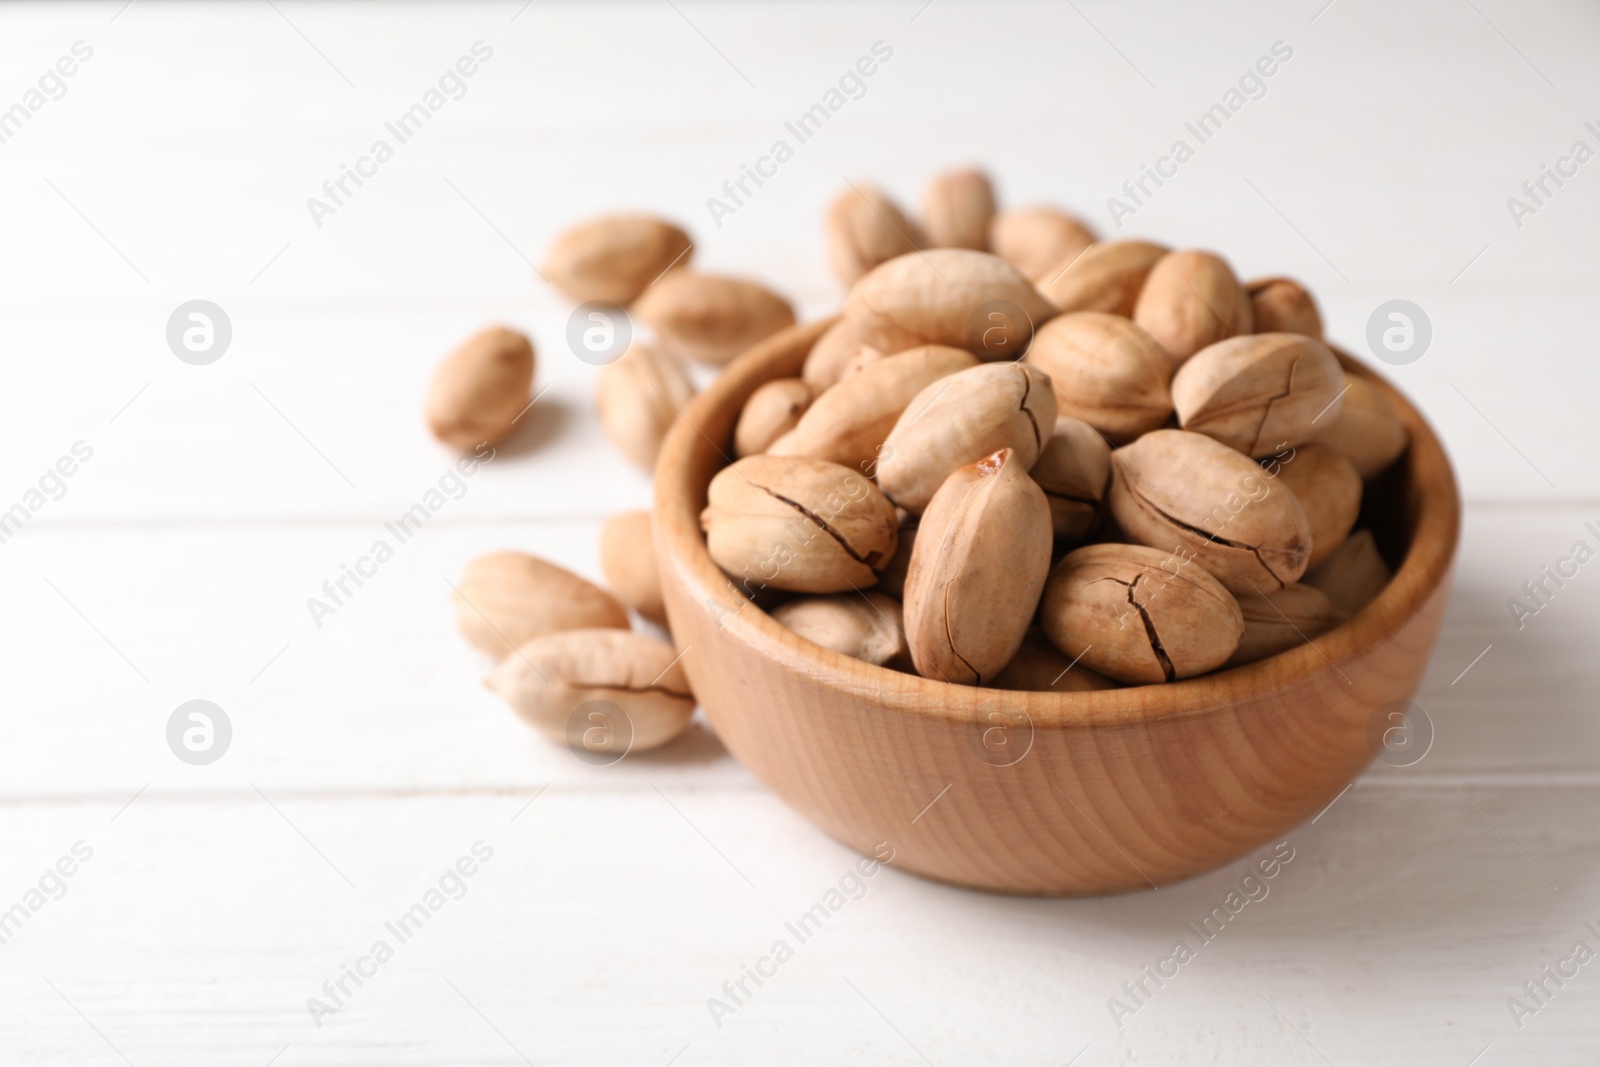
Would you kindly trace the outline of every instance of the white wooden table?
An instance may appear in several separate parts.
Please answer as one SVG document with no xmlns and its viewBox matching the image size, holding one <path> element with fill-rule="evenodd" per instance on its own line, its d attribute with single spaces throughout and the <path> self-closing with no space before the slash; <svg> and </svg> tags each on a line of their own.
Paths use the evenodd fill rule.
<svg viewBox="0 0 1600 1067">
<path fill-rule="evenodd" d="M 0 553 L 0 1045 L 0 1062 L 97 1064 L 938 1063 L 1590 1064 L 1600 1046 L 1600 962 L 1562 964 L 1579 940 L 1600 952 L 1600 725 L 1595 714 L 1600 563 L 1587 564 L 1520 630 L 1506 604 L 1600 520 L 1593 347 L 1600 162 L 1587 162 L 1516 225 L 1506 201 L 1580 139 L 1599 149 L 1595 10 L 1577 3 L 1367 3 L 1056 5 L 997 10 L 949 2 L 735 7 L 680 0 L 635 5 L 173 6 L 113 3 L 0 10 L 0 109 L 22 104 L 0 144 L 0 509 L 23 503 L 27 517 Z M 565 348 L 566 304 L 530 271 L 556 229 L 586 214 L 628 207 L 664 212 L 694 229 L 703 266 L 762 277 L 818 316 L 841 298 L 825 271 L 818 215 L 845 177 L 878 179 L 909 202 L 931 170 L 976 159 L 995 170 L 1007 203 L 1061 200 L 1112 233 L 1106 203 L 1281 40 L 1293 56 L 1116 231 L 1225 250 L 1245 276 L 1290 272 L 1316 287 L 1335 339 L 1363 352 L 1368 315 L 1386 299 L 1414 300 L 1434 324 L 1431 350 L 1390 374 L 1421 403 L 1452 449 L 1469 507 L 1454 598 L 1420 697 L 1437 735 L 1416 766 L 1376 768 L 1288 841 L 1295 859 L 1212 943 L 1190 930 L 1241 881 L 1245 864 L 1151 893 L 1078 901 L 1005 900 L 881 872 L 730 1015 L 708 1009 L 855 861 L 765 791 L 700 726 L 672 748 L 598 769 L 533 736 L 476 683 L 486 668 L 454 633 L 446 586 L 476 552 L 516 546 L 597 575 L 594 538 L 604 516 L 649 502 L 649 484 L 606 445 L 591 409 L 594 371 Z M 452 458 L 423 432 L 418 406 L 430 367 L 459 337 L 493 320 L 531 331 L 540 348 L 540 416 L 333 616 L 314 626 L 305 603 L 436 481 Z M 880 40 L 893 58 L 719 228 L 704 206 Z M 306 206 L 480 40 L 492 51 L 422 128 L 318 221 Z M 220 761 L 191 767 L 167 748 L 167 718 L 192 698 L 225 708 L 234 736 Z M 222 359 L 193 367 L 168 350 L 167 317 L 192 298 L 221 305 L 234 333 Z M 482 854 L 403 942 L 387 929 L 478 844 Z M 1134 1001 L 1126 990 L 1182 939 L 1197 950 L 1178 975 Z M 59 482 L 46 474 L 80 442 L 93 454 Z"/>
</svg>

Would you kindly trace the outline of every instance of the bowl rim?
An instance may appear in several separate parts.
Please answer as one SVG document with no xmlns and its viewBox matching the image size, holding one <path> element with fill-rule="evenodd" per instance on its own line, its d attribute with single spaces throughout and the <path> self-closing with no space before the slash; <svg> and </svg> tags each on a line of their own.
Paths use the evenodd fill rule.
<svg viewBox="0 0 1600 1067">
<path fill-rule="evenodd" d="M 770 364 L 804 351 L 840 316 L 794 325 L 760 342 L 730 363 L 677 419 L 662 448 L 655 473 L 654 514 L 656 548 L 662 573 L 673 568 L 696 603 L 708 604 L 730 594 L 740 603 L 718 617 L 719 638 L 734 640 L 784 668 L 881 707 L 922 717 L 969 723 L 994 710 L 997 702 L 1023 710 L 1035 729 L 1069 729 L 1135 725 L 1202 715 L 1272 693 L 1292 689 L 1364 656 L 1399 633 L 1449 580 L 1460 535 L 1460 499 L 1455 477 L 1444 448 L 1427 420 L 1387 379 L 1360 360 L 1330 343 L 1345 369 L 1373 383 L 1388 398 L 1410 434 L 1410 445 L 1399 462 L 1406 465 L 1417 504 L 1415 525 L 1403 559 L 1380 595 L 1345 623 L 1303 645 L 1256 662 L 1170 683 L 1078 692 L 1007 690 L 954 684 L 870 664 L 819 646 L 788 630 L 738 591 L 711 558 L 698 522 L 706 488 L 691 490 L 697 452 L 707 447 L 732 460 L 700 427 L 721 407 L 773 377 Z"/>
</svg>

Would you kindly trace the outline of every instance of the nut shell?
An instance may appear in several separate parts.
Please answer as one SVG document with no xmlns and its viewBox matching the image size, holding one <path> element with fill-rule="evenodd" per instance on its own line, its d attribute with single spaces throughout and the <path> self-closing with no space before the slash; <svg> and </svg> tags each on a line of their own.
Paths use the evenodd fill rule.
<svg viewBox="0 0 1600 1067">
<path fill-rule="evenodd" d="M 1227 665 L 1231 667 L 1252 663 L 1288 650 L 1312 640 L 1346 621 L 1348 616 L 1323 593 L 1314 587 L 1297 583 L 1265 595 L 1248 594 L 1236 597 L 1244 620 L 1244 635 Z"/>
<path fill-rule="evenodd" d="M 854 356 L 845 363 L 840 372 L 840 381 L 844 380 L 882 360 L 888 357 L 884 353 L 877 349 L 867 345 L 862 345 Z"/>
<path fill-rule="evenodd" d="M 1032 627 L 1028 632 L 1015 657 L 988 683 L 992 688 L 1012 690 L 1048 692 L 1085 692 L 1117 688 L 1117 683 L 1067 656 L 1052 644 L 1039 627 Z"/>
<path fill-rule="evenodd" d="M 1099 432 L 1083 420 L 1060 414 L 1030 473 L 1050 502 L 1054 535 L 1059 540 L 1081 540 L 1095 529 L 1110 477 L 1110 446 Z"/>
<path fill-rule="evenodd" d="M 1059 316 L 1041 328 L 1026 356 L 1026 362 L 1048 373 L 1057 395 L 1058 413 L 1083 419 L 1118 444 L 1164 425 L 1172 414 L 1171 380 L 1172 362 L 1164 350 L 1144 330 L 1126 318 L 1102 312 L 1081 312 Z"/>
<path fill-rule="evenodd" d="M 804 593 L 831 593 L 868 588 L 876 582 L 877 572 L 889 564 L 897 548 L 898 522 L 892 505 L 861 472 L 820 460 L 795 456 L 755 455 L 740 460 L 717 474 L 708 487 L 708 504 L 701 517 L 710 555 L 733 580 L 752 594 L 766 587 Z"/>
<path fill-rule="evenodd" d="M 859 359 L 864 352 L 877 352 L 861 343 L 850 323 L 841 317 L 819 337 L 805 359 L 801 372 L 802 378 L 818 396 L 840 380 L 847 366 Z"/>
<path fill-rule="evenodd" d="M 1056 312 L 1029 281 L 999 257 L 980 251 L 946 248 L 900 256 L 877 267 L 857 282 L 848 295 L 844 314 L 862 341 L 889 354 L 928 344 L 967 348 L 986 360 L 1012 359 L 1026 347 L 1035 330 Z"/>
<path fill-rule="evenodd" d="M 619 598 L 645 618 L 661 626 L 666 626 L 666 615 L 654 548 L 652 519 L 649 510 L 623 512 L 608 519 L 601 530 L 599 546 L 600 568 L 607 582 Z"/>
<path fill-rule="evenodd" d="M 800 378 L 771 380 L 758 387 L 747 400 L 736 424 L 734 440 L 735 453 L 740 456 L 753 455 L 764 451 L 779 437 L 793 429 L 813 399 L 812 389 Z"/>
<path fill-rule="evenodd" d="M 458 628 L 473 646 L 497 658 L 503 657 L 528 640 L 560 631 L 599 628 L 630 629 L 626 608 L 609 592 L 558 565 L 523 552 L 504 550 L 485 554 L 470 561 L 452 594 Z"/>
<path fill-rule="evenodd" d="M 680 365 L 651 347 L 636 340 L 620 358 L 602 368 L 596 380 L 596 400 L 602 428 L 608 438 L 627 458 L 646 471 L 652 470 L 666 434 L 694 395 L 694 388 Z"/>
<path fill-rule="evenodd" d="M 1004 448 L 1013 450 L 1022 469 L 1032 468 L 1055 423 L 1056 403 L 1049 376 L 1034 366 L 1017 363 L 976 365 L 929 384 L 909 403 L 885 441 L 877 471 L 878 486 L 898 507 L 919 514 L 952 472 Z"/>
<path fill-rule="evenodd" d="M 1113 452 L 1109 510 L 1126 539 L 1197 562 L 1232 592 L 1266 594 L 1295 581 L 1305 572 L 1311 547 L 1310 526 L 1299 500 L 1245 456 L 1203 435 L 1177 430 L 1159 430 Z"/>
<path fill-rule="evenodd" d="M 682 268 L 690 261 L 692 244 L 686 232 L 666 220 L 644 215 L 608 215 L 575 225 L 557 236 L 547 254 L 540 273 L 575 302 L 605 301 L 622 306 L 629 304 L 666 270 Z"/>
<path fill-rule="evenodd" d="M 1244 285 L 1251 301 L 1255 332 L 1265 333 L 1287 332 L 1300 334 L 1322 340 L 1324 333 L 1323 322 L 1314 298 L 1300 283 L 1286 277 L 1271 277 L 1248 282 Z"/>
<path fill-rule="evenodd" d="M 1331 556 L 1305 575 L 1304 584 L 1319 588 L 1341 610 L 1352 616 L 1356 615 L 1381 593 L 1392 577 L 1390 569 L 1378 551 L 1372 533 L 1367 530 L 1358 530 L 1345 540 Z"/>
<path fill-rule="evenodd" d="M 1263 466 L 1293 493 L 1305 511 L 1312 539 L 1307 569 L 1313 568 L 1333 554 L 1348 536 L 1359 516 L 1363 489 L 1363 481 L 1349 460 L 1329 446 L 1311 442 L 1293 449 L 1287 457 L 1263 462 Z"/>
<path fill-rule="evenodd" d="M 1375 477 L 1394 463 L 1406 451 L 1410 436 L 1388 399 L 1378 387 L 1365 378 L 1347 373 L 1344 378 L 1346 389 L 1338 412 L 1323 416 L 1316 424 L 1322 428 L 1315 439 L 1340 452 L 1349 458 L 1364 481 Z"/>
<path fill-rule="evenodd" d="M 655 330 L 658 347 L 668 356 L 719 367 L 765 338 L 795 323 L 795 314 L 789 302 L 766 287 L 749 280 L 675 269 L 645 290 L 629 311 Z"/>
<path fill-rule="evenodd" d="M 503 698 L 518 715 L 550 739 L 585 748 L 589 731 L 597 728 L 620 735 L 627 742 L 622 752 L 656 749 L 681 734 L 691 718 L 696 704 L 677 652 L 668 644 L 647 636 L 619 630 L 576 630 L 542 636 L 524 643 L 485 680 L 485 685 Z M 573 714 L 589 701 L 603 701 L 612 706 L 592 709 L 588 717 Z M 619 711 L 624 721 L 611 721 Z"/>
<path fill-rule="evenodd" d="M 1205 347 L 1178 368 L 1171 384 L 1173 403 L 1182 428 L 1210 436 L 1250 456 L 1263 456 L 1313 439 L 1321 427 L 1338 418 L 1345 382 L 1344 373 L 1332 351 L 1320 341 L 1297 334 L 1277 333 L 1237 337 Z"/>
<path fill-rule="evenodd" d="M 925 187 L 921 203 L 923 219 L 931 247 L 960 248 L 984 251 L 988 249 L 989 228 L 996 209 L 994 192 L 989 179 L 981 170 L 967 169 L 947 172 L 936 176 Z"/>
<path fill-rule="evenodd" d="M 1164 551 L 1141 546 L 1108 543 L 1085 546 L 1067 554 L 1050 573 L 1040 611 L 1043 630 L 1061 651 L 1113 679 L 1134 684 L 1153 684 L 1195 676 L 1221 666 L 1234 653 L 1245 627 L 1237 600 L 1205 570 Z"/>
<path fill-rule="evenodd" d="M 1048 503 L 1013 452 L 1007 448 L 952 473 L 936 493 L 922 517 L 907 574 L 904 605 L 905 627 L 913 664 L 921 675 L 958 684 L 983 685 L 1015 657 L 1037 606 L 1049 567 L 1052 541 Z"/>
<path fill-rule="evenodd" d="M 462 451 L 470 451 L 480 444 L 500 442 L 512 431 L 516 419 L 526 408 L 535 368 L 535 351 L 527 336 L 502 327 L 490 327 L 469 337 L 440 363 L 431 382 L 426 401 L 426 416 L 431 431 L 439 440 Z"/>
<path fill-rule="evenodd" d="M 831 202 L 825 216 L 824 227 L 830 268 L 844 286 L 851 286 L 863 275 L 883 262 L 927 246 L 927 239 L 916 223 L 910 220 L 888 194 L 875 186 L 864 183 L 857 183 L 841 191 Z"/>
<path fill-rule="evenodd" d="M 1170 355 L 1177 366 L 1205 347 L 1234 336 L 1253 332 L 1252 302 L 1225 259 L 1207 251 L 1187 250 L 1170 253 L 1159 260 L 1151 270 L 1138 297 L 1133 317 Z"/>
<path fill-rule="evenodd" d="M 900 603 L 892 597 L 876 591 L 805 597 L 782 604 L 772 611 L 772 617 L 794 633 L 830 650 L 879 666 L 909 664 Z"/>
<path fill-rule="evenodd" d="M 904 410 L 925 387 L 949 375 L 978 365 L 976 358 L 962 349 L 929 345 L 884 357 L 841 381 L 815 399 L 791 430 L 767 449 L 773 455 L 797 455 L 826 460 L 872 474 L 875 470 L 883 444 Z"/>
<path fill-rule="evenodd" d="M 1165 246 L 1141 240 L 1123 240 L 1097 243 L 1082 251 L 1066 257 L 1041 276 L 1038 286 L 1044 297 L 1062 313 L 1094 310 L 1131 318 L 1139 295 L 1151 270 L 1169 250 Z"/>
<path fill-rule="evenodd" d="M 1070 262 L 1096 241 L 1093 234 L 1080 220 L 1056 208 L 1045 206 L 1003 212 L 995 216 L 990 225 L 989 248 L 1037 285 L 1050 277 L 1065 263 Z"/>
</svg>

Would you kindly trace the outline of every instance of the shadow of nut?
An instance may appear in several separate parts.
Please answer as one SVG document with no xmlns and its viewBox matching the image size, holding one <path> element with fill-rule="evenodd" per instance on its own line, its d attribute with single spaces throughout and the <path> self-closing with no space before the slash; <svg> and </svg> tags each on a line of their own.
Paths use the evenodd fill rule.
<svg viewBox="0 0 1600 1067">
<path fill-rule="evenodd" d="M 620 706 L 609 700 L 595 699 L 584 702 L 574 709 L 567 720 L 566 735 L 567 746 L 578 759 L 593 766 L 608 766 L 619 762 L 628 755 L 634 741 L 634 730 L 631 718 Z"/>
<path fill-rule="evenodd" d="M 974 756 L 993 767 L 1007 767 L 1015 765 L 1028 755 L 1034 742 L 1034 725 L 1029 715 L 1018 704 L 998 698 L 986 701 L 979 706 L 976 721 L 967 728 L 967 743 Z"/>
<path fill-rule="evenodd" d="M 1024 309 L 1012 301 L 998 299 L 985 302 L 975 309 L 969 317 L 966 326 L 966 348 L 982 360 L 1020 360 L 1034 332 L 1034 322 Z"/>
<path fill-rule="evenodd" d="M 569 317 L 566 329 L 566 337 L 570 351 L 582 361 L 595 366 L 603 366 L 614 362 L 624 354 L 632 341 L 633 329 L 630 316 L 622 307 L 605 301 L 590 301 L 577 306 Z"/>
<path fill-rule="evenodd" d="M 1431 748 L 1434 738 L 1434 729 L 1431 719 L 1422 707 L 1410 701 L 1395 701 L 1384 704 L 1374 711 L 1368 722 L 1367 732 L 1369 747 L 1378 761 L 1395 767 L 1409 767 L 1421 761 Z"/>
</svg>

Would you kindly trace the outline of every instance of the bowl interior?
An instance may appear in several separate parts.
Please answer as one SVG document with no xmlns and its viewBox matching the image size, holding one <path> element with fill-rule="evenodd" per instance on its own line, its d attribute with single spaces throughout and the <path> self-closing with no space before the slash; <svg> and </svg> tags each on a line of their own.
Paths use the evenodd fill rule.
<svg viewBox="0 0 1600 1067">
<path fill-rule="evenodd" d="M 1391 402 L 1410 433 L 1411 445 L 1399 461 L 1367 486 L 1358 527 L 1368 527 L 1395 576 L 1381 594 L 1350 621 L 1306 644 L 1260 662 L 1168 684 L 1076 693 L 1003 691 L 1040 726 L 1095 726 L 1157 716 L 1178 716 L 1200 712 L 1270 687 L 1286 687 L 1332 668 L 1393 637 L 1448 578 L 1459 533 L 1459 501 L 1454 476 L 1440 442 L 1424 418 L 1387 380 L 1349 353 L 1334 349 L 1347 370 L 1374 382 Z M 864 663 L 801 640 L 759 609 L 752 610 L 709 556 L 698 523 L 711 477 L 732 460 L 732 432 L 740 407 L 756 387 L 775 378 L 796 376 L 812 343 L 835 319 L 830 319 L 784 330 L 739 358 L 696 400 L 664 450 L 657 476 L 658 543 L 696 586 L 696 599 L 716 602 L 727 612 L 719 626 L 797 670 L 827 673 L 841 688 L 871 691 L 882 701 L 921 714 L 969 719 L 1002 691 L 954 685 Z M 886 674 L 894 676 L 894 686 L 884 686 Z"/>
</svg>

